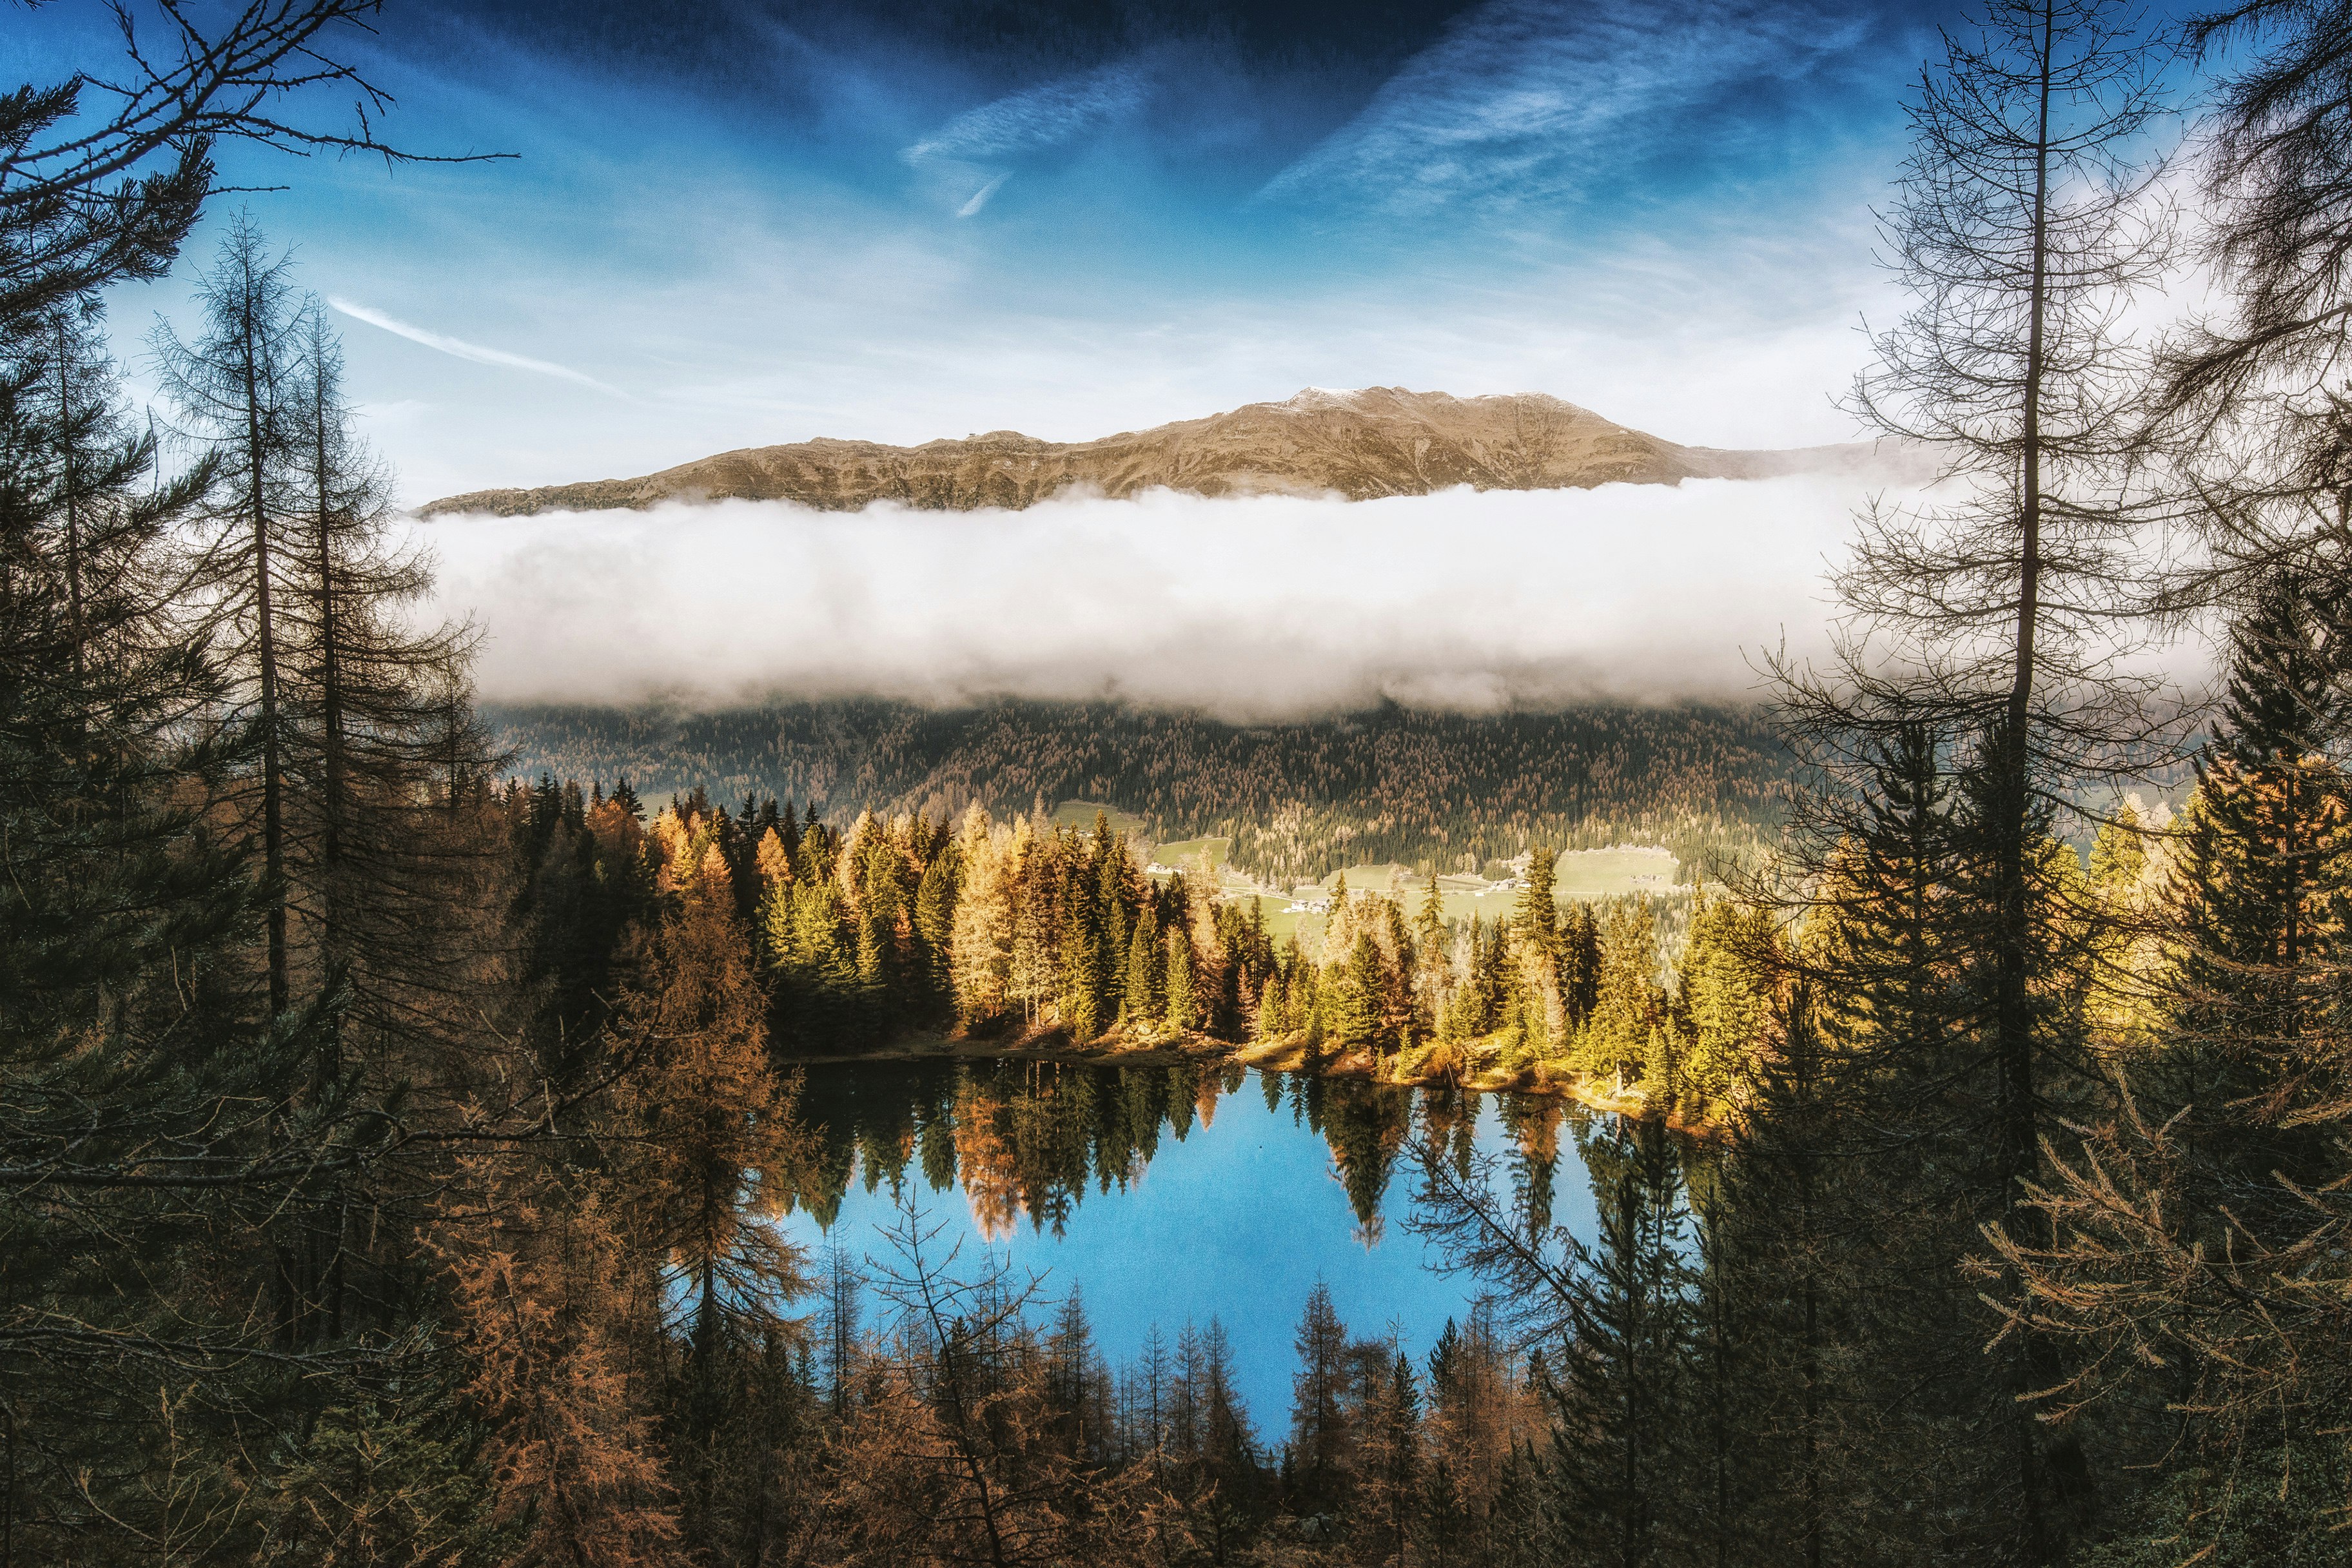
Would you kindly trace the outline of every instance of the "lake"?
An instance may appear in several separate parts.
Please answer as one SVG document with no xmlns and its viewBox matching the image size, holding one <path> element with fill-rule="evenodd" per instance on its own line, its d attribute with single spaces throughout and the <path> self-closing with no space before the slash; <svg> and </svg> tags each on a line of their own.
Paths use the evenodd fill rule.
<svg viewBox="0 0 2352 1568">
<path fill-rule="evenodd" d="M 1295 1330 L 1308 1292 L 1319 1279 L 1354 1336 L 1396 1335 L 1419 1361 L 1450 1318 L 1465 1318 L 1482 1288 L 1473 1278 L 1445 1273 L 1440 1258 L 1410 1229 L 1423 1149 L 1491 1154 L 1536 1212 L 1589 1239 L 1594 1204 L 1575 1135 L 1592 1113 L 1551 1098 L 1391 1088 L 1353 1079 L 1258 1072 L 1232 1064 L 1129 1067 L 1024 1061 L 828 1063 L 807 1068 L 801 1110 L 823 1148 L 823 1169 L 782 1226 L 814 1254 L 833 1237 L 854 1256 L 883 1256 L 902 1198 L 964 1250 L 957 1273 L 978 1273 L 983 1247 L 1010 1263 L 1016 1279 L 1041 1273 L 1048 1300 L 1080 1290 L 1100 1349 L 1115 1368 L 1137 1354 L 1154 1322 L 1172 1342 L 1184 1322 L 1220 1319 L 1231 1338 L 1241 1390 L 1262 1436 L 1286 1431 Z"/>
</svg>

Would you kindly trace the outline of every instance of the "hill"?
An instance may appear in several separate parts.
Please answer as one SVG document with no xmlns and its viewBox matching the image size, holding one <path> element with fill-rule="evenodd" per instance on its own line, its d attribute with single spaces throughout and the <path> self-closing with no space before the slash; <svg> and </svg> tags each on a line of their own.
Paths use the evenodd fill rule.
<svg viewBox="0 0 2352 1568">
<path fill-rule="evenodd" d="M 748 794 L 809 805 L 843 822 L 866 806 L 948 817 L 976 800 L 999 815 L 1089 802 L 1071 818 L 1091 823 L 1093 802 L 1111 806 L 1165 852 L 1199 851 L 1201 839 L 1227 839 L 1221 858 L 1270 885 L 1286 887 L 1368 861 L 1474 870 L 1541 843 L 1588 850 L 1636 841 L 1668 847 L 1685 866 L 1700 866 L 1750 848 L 1775 829 L 1791 763 L 1763 716 L 1739 708 L 1592 706 L 1559 712 L 1468 716 L 1390 708 L 1288 725 L 1239 726 L 1199 715 L 1108 705 L 1004 701 L 950 710 L 877 700 L 835 700 L 709 713 L 571 707 L 485 709 L 512 772 L 606 783 L 625 775 L 649 802 L 699 786 L 729 805 Z"/>
<path fill-rule="evenodd" d="M 670 500 L 783 500 L 823 510 L 855 510 L 881 500 L 928 510 L 1020 509 L 1075 488 L 1118 498 L 1160 487 L 1208 496 L 1261 493 L 1336 493 L 1350 500 L 1422 494 L 1463 485 L 1483 489 L 1589 488 L 1611 482 L 1674 483 L 1686 478 L 1756 479 L 1797 472 L 1917 469 L 1918 462 L 1862 443 L 1781 451 L 1744 451 L 1679 446 L 1542 394 L 1469 397 L 1378 387 L 1343 392 L 1307 389 L 1289 399 L 1083 442 L 1059 444 L 1005 430 L 906 447 L 830 438 L 721 453 L 643 477 L 464 493 L 429 502 L 418 515 L 643 509 Z"/>
</svg>

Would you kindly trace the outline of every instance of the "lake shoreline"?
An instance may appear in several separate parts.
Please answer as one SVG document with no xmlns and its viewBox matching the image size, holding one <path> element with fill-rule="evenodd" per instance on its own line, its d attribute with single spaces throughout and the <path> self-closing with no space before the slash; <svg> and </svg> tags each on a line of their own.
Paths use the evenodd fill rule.
<svg viewBox="0 0 2352 1568">
<path fill-rule="evenodd" d="M 1453 1053 L 1427 1048 L 1382 1058 L 1365 1048 L 1327 1053 L 1310 1052 L 1302 1036 L 1242 1045 L 1196 1034 L 1135 1041 L 1109 1037 L 1078 1045 L 1056 1029 L 1013 1037 L 919 1036 L 845 1052 L 776 1058 L 782 1067 L 839 1065 L 860 1062 L 919 1062 L 1001 1060 L 1065 1063 L 1098 1067 L 1157 1067 L 1233 1063 L 1270 1071 L 1360 1079 L 1393 1087 L 1433 1089 L 1455 1088 L 1477 1093 L 1515 1093 L 1572 1100 L 1594 1110 L 1642 1120 L 1648 1118 L 1647 1097 L 1639 1090 L 1602 1083 L 1585 1074 L 1556 1071 L 1548 1063 L 1517 1068 L 1491 1068 L 1464 1073 Z M 1670 1130 L 1695 1137 L 1720 1137 L 1727 1130 L 1719 1120 L 1695 1121 L 1671 1114 L 1664 1119 Z"/>
</svg>

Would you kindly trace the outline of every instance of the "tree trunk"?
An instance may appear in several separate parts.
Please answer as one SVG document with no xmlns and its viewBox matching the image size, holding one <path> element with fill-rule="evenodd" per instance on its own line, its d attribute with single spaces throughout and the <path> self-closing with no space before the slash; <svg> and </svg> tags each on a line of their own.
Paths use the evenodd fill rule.
<svg viewBox="0 0 2352 1568">
<path fill-rule="evenodd" d="M 274 1020 L 289 1005 L 290 989 L 282 811 L 282 752 L 279 728 L 278 668 L 271 585 L 270 545 L 264 475 L 268 453 L 262 427 L 259 327 L 248 300 L 246 310 L 242 364 L 246 412 L 248 499 L 254 539 L 257 665 L 263 742 L 263 829 L 266 874 L 268 885 L 267 921 L 268 1010 Z"/>
<path fill-rule="evenodd" d="M 2055 22 L 2053 0 L 2042 4 L 2027 351 L 2021 426 L 2020 564 L 2013 681 L 2009 697 L 1995 802 L 1999 938 L 1997 952 L 1996 1045 L 2000 1067 L 2000 1201 L 2003 1227 L 2012 1236 L 2032 1220 L 2023 1200 L 2038 1155 L 2037 1068 L 2030 982 L 2032 935 L 2026 863 L 2031 796 L 2030 723 L 2042 570 L 2042 399 L 2048 296 L 2048 179 Z M 2020 1489 L 2019 1527 L 2025 1562 L 2035 1566 L 2050 1561 L 2043 1468 L 2030 1408 L 2021 1401 L 2012 1414 Z M 2010 1352 L 2011 1392 L 2022 1397 L 2034 1384 L 2031 1346 L 2021 1339 Z"/>
</svg>

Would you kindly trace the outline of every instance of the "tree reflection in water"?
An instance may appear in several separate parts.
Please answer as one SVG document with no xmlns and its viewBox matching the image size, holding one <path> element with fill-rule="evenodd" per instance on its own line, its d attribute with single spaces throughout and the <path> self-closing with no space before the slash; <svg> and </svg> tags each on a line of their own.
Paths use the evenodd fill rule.
<svg viewBox="0 0 2352 1568">
<path fill-rule="evenodd" d="M 831 1226 L 853 1180 L 872 1193 L 887 1184 L 895 1198 L 912 1179 L 938 1194 L 961 1185 L 980 1234 L 993 1243 L 1010 1236 L 1022 1219 L 1058 1238 L 1087 1193 L 1123 1190 L 1140 1178 L 1166 1137 L 1180 1142 L 1213 1122 L 1221 1098 L 1243 1090 L 1253 1070 L 1233 1063 L 1140 1067 L 1000 1060 L 940 1063 L 856 1063 L 813 1069 L 798 1102 L 813 1150 L 798 1201 L 820 1225 Z M 1455 1089 L 1412 1089 L 1348 1079 L 1257 1073 L 1267 1110 L 1288 1106 L 1293 1121 L 1322 1137 L 1367 1245 L 1381 1239 L 1382 1200 L 1416 1131 L 1423 1148 L 1469 1171 L 1483 1096 Z M 1510 1165 L 1534 1224 L 1549 1224 L 1563 1118 L 1584 1119 L 1581 1110 L 1545 1097 L 1502 1095 L 1497 1109 L 1513 1152 Z"/>
</svg>

